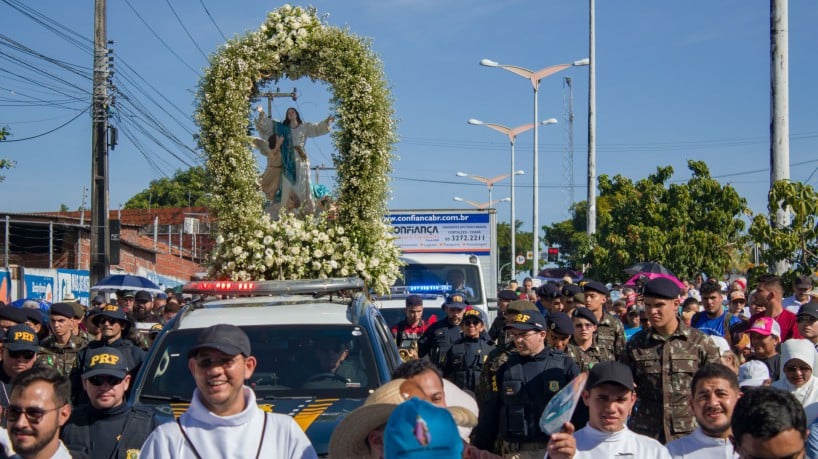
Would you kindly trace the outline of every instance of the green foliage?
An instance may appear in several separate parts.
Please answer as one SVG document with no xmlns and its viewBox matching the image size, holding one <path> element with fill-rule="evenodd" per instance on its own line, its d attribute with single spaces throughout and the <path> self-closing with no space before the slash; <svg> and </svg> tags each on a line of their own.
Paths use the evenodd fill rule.
<svg viewBox="0 0 818 459">
<path fill-rule="evenodd" d="M 574 214 L 573 219 L 545 227 L 546 240 L 550 243 L 559 244 L 571 267 L 577 267 L 584 263 L 590 264 L 589 277 L 605 280 L 624 279 L 624 268 L 641 261 L 659 261 L 680 277 L 691 276 L 701 271 L 711 274 L 721 274 L 734 264 L 743 245 L 744 222 L 741 217 L 748 212 L 746 201 L 730 185 L 722 185 L 712 178 L 705 163 L 700 161 L 687 161 L 693 176 L 686 184 L 667 184 L 673 173 L 672 167 L 659 167 L 655 173 L 635 182 L 621 174 L 611 178 L 606 175 L 599 176 L 599 190 L 597 232 L 592 245 L 585 235 L 585 203 L 578 204 L 572 210 Z"/>
<path fill-rule="evenodd" d="M 11 169 L 15 166 L 14 162 L 8 159 L 4 159 L 0 158 L 0 171 Z M 8 130 L 4 127 L 0 127 L 0 141 L 3 141 L 10 134 Z M 5 179 L 5 175 L 0 175 L 0 183 Z"/>
<path fill-rule="evenodd" d="M 504 222 L 497 224 L 497 232 L 499 267 L 502 267 L 500 280 L 503 284 L 510 279 L 510 266 L 507 264 L 511 262 L 511 240 L 510 227 L 509 223 Z M 515 244 L 516 248 L 515 255 L 525 255 L 533 244 L 532 236 L 531 232 L 520 231 L 523 222 L 517 221 L 516 223 Z M 523 265 L 515 265 L 515 272 L 530 272 L 531 266 L 531 260 L 527 260 Z"/>
<path fill-rule="evenodd" d="M 777 261 L 785 260 L 793 264 L 794 271 L 804 274 L 813 273 L 818 267 L 818 225 L 815 218 L 818 213 L 818 193 L 810 185 L 799 182 L 783 181 L 775 182 L 768 196 L 768 209 L 771 216 L 780 210 L 790 209 L 790 224 L 779 228 L 771 224 L 767 215 L 755 215 L 749 231 L 750 237 L 757 243 L 765 247 L 762 254 L 762 260 L 771 266 Z"/>
<path fill-rule="evenodd" d="M 197 166 L 185 171 L 177 171 L 172 178 L 163 178 L 151 181 L 148 188 L 138 193 L 128 200 L 123 208 L 130 209 L 140 209 L 200 206 L 207 205 L 207 198 L 206 194 L 207 186 L 205 167 Z"/>
</svg>

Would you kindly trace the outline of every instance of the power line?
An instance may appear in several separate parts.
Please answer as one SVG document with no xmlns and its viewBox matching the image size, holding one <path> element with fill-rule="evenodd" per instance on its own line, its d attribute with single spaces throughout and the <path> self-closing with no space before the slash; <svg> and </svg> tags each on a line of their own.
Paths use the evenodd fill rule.
<svg viewBox="0 0 818 459">
<path fill-rule="evenodd" d="M 199 71 L 195 69 L 189 64 L 167 44 L 139 13 L 131 4 L 129 0 L 124 0 L 126 5 L 130 8 L 137 17 L 143 24 L 160 42 L 160 43 L 184 65 L 194 73 L 194 74 L 199 75 Z"/>
<path fill-rule="evenodd" d="M 229 40 L 227 38 L 218 25 L 215 21 L 213 17 L 204 3 L 203 0 L 199 0 L 199 2 L 214 26 L 222 37 L 224 41 L 225 41 Z"/>
<path fill-rule="evenodd" d="M 207 55 L 200 47 L 196 41 L 190 33 L 173 7 L 170 0 L 165 0 L 168 6 L 186 34 L 200 53 L 206 60 L 208 59 Z"/>
<path fill-rule="evenodd" d="M 0 143 L 15 142 L 29 140 L 41 137 L 52 133 L 69 124 L 78 118 L 83 114 L 88 111 L 90 107 L 87 107 L 75 116 L 63 124 L 43 133 L 28 137 L 20 139 L 8 139 L 0 141 Z"/>
</svg>

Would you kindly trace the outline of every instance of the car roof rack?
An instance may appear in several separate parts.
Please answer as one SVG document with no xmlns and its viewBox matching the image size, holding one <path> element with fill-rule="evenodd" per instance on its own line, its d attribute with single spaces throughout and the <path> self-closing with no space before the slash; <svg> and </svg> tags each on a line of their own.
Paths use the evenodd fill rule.
<svg viewBox="0 0 818 459">
<path fill-rule="evenodd" d="M 222 295 L 241 296 L 309 294 L 317 296 L 349 290 L 357 291 L 366 288 L 363 280 L 357 277 L 340 278 L 287 280 L 253 281 L 235 281 L 225 280 L 203 281 L 195 281 L 185 284 L 182 289 L 183 293 L 199 295 Z"/>
</svg>

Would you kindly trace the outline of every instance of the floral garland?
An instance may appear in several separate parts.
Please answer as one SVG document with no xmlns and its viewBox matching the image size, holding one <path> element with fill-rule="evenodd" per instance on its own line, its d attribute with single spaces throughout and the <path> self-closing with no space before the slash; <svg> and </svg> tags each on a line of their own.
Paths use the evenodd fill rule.
<svg viewBox="0 0 818 459">
<path fill-rule="evenodd" d="M 259 30 L 231 39 L 210 58 L 210 64 L 200 84 L 196 120 L 200 128 L 200 144 L 206 154 L 206 166 L 212 183 L 213 208 L 220 222 L 217 244 L 211 256 L 209 273 L 212 277 L 239 280 L 318 278 L 358 275 L 376 292 L 385 293 L 398 276 L 399 253 L 389 226 L 384 222 L 389 192 L 388 176 L 391 171 L 392 147 L 396 140 L 394 114 L 381 63 L 370 49 L 369 41 L 321 22 L 314 8 L 284 6 L 270 13 Z M 337 152 L 333 154 L 338 180 L 336 217 L 283 214 L 275 222 L 263 213 L 263 202 L 258 183 L 258 169 L 247 134 L 251 99 L 266 82 L 286 77 L 295 80 L 305 76 L 331 85 L 337 129 L 332 135 Z"/>
</svg>

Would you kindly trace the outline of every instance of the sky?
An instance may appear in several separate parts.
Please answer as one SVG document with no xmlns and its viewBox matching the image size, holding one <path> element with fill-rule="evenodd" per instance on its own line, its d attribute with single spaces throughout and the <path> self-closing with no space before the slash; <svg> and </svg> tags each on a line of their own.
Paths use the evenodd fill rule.
<svg viewBox="0 0 818 459">
<path fill-rule="evenodd" d="M 390 209 L 467 209 L 455 196 L 482 203 L 488 201 L 488 187 L 456 172 L 493 177 L 511 172 L 508 138 L 486 127 L 467 124 L 469 118 L 513 127 L 532 122 L 534 98 L 530 82 L 503 69 L 479 66 L 483 58 L 536 70 L 589 56 L 588 1 L 539 0 L 321 0 L 312 2 L 327 23 L 371 39 L 374 52 L 381 58 L 394 102 L 400 140 L 394 150 Z M 601 0 L 596 2 L 596 135 L 597 173 L 640 180 L 664 165 L 674 167 L 674 183 L 688 180 L 687 160 L 704 160 L 721 183 L 733 185 L 754 212 L 765 212 L 769 186 L 770 50 L 769 2 L 740 0 L 671 2 Z M 30 212 L 80 208 L 91 179 L 91 116 L 85 111 L 90 104 L 94 2 L 90 0 L 0 0 L 0 124 L 11 132 L 10 142 L 0 142 L 0 156 L 17 162 L 0 185 L 1 211 Z M 107 0 L 107 37 L 114 42 L 114 80 L 119 90 L 112 124 L 119 128 L 119 144 L 110 153 L 110 208 L 116 209 L 155 180 L 202 162 L 195 149 L 195 94 L 208 59 L 227 38 L 259 28 L 268 12 L 282 4 L 250 0 Z M 588 91 L 588 67 L 574 67 L 541 80 L 538 99 L 539 119 L 556 118 L 560 124 L 539 127 L 539 221 L 542 226 L 568 218 L 570 203 L 586 199 Z M 790 0 L 789 8 L 790 178 L 818 186 L 818 87 L 818 62 L 813 58 L 818 38 L 818 1 Z M 289 106 L 297 107 L 306 121 L 317 121 L 329 115 L 329 88 L 321 82 L 283 80 L 267 89 L 299 92 L 297 101 L 276 99 L 272 112 L 279 116 Z M 533 134 L 531 130 L 517 137 L 515 169 L 526 171 L 516 181 L 516 218 L 530 231 L 533 211 Z M 331 166 L 332 142 L 328 135 L 306 143 L 312 165 Z M 493 199 L 510 196 L 509 179 L 494 186 Z M 510 205 L 497 203 L 498 221 L 510 221 Z M 331 170 L 318 171 L 318 181 L 331 187 L 335 178 Z M 567 123 L 572 100 L 574 124 Z M 573 162 L 568 147 L 573 132 Z M 572 94 L 563 78 L 571 77 Z M 20 53 L 20 44 L 32 52 Z"/>
</svg>

